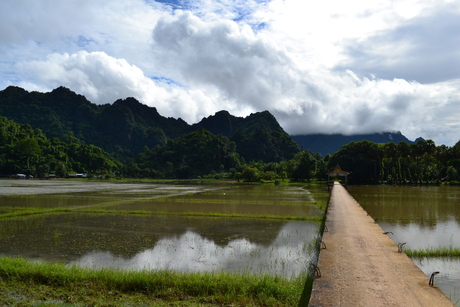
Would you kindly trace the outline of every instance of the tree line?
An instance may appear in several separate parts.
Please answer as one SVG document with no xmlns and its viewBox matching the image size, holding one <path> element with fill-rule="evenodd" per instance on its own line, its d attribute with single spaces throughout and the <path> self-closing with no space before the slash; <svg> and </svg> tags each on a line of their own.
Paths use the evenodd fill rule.
<svg viewBox="0 0 460 307">
<path fill-rule="evenodd" d="M 158 145 L 150 148 L 145 146 L 142 152 L 126 163 L 122 163 L 97 146 L 84 144 L 70 132 L 63 141 L 57 138 L 48 139 L 40 129 L 33 129 L 30 125 L 22 124 L 0 117 L 0 174 L 6 175 L 19 173 L 40 177 L 53 173 L 63 178 L 72 173 L 88 173 L 95 176 L 114 177 L 190 179 L 201 178 L 231 179 L 256 182 L 282 180 L 325 180 L 328 172 L 338 165 L 344 170 L 350 172 L 349 179 L 350 184 L 416 184 L 449 182 L 456 183 L 460 181 L 460 142 L 451 147 L 443 145 L 437 146 L 430 140 L 419 140 L 412 145 L 405 142 L 380 144 L 367 141 L 353 142 L 343 146 L 336 152 L 323 157 L 318 153 L 313 154 L 308 150 L 299 151 L 290 159 L 269 161 L 255 160 L 248 161 L 238 153 L 236 142 L 220 134 L 216 135 L 202 128 L 174 139 L 168 139 L 164 145 Z M 263 141 L 268 133 L 256 133 Z"/>
<path fill-rule="evenodd" d="M 33 129 L 30 125 L 24 124 L 20 125 L 4 117 L 0 117 L 0 172 L 4 177 L 12 174 L 21 173 L 28 175 L 39 177 L 45 177 L 51 173 L 61 177 L 65 177 L 70 173 L 85 172 L 100 175 L 112 174 L 121 168 L 122 164 L 100 148 L 93 145 L 87 145 L 83 144 L 69 132 L 66 141 L 60 141 L 58 138 L 48 139 L 40 129 Z"/>
<path fill-rule="evenodd" d="M 460 179 L 459 175 L 460 167 L 460 141 L 451 147 L 444 145 L 436 146 L 432 140 L 418 140 L 416 143 L 410 144 L 403 142 L 397 144 L 393 143 L 378 144 L 367 141 L 353 142 L 343 146 L 331 157 L 330 165 L 339 164 L 343 170 L 348 170 L 352 172 L 350 178 L 352 183 L 357 184 L 415 184 L 438 183 L 446 182 L 457 183 Z"/>
</svg>

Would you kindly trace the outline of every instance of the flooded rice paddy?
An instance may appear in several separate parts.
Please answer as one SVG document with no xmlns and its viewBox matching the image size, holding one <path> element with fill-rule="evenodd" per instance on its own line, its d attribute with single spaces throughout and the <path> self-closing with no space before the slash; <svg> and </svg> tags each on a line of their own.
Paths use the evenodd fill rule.
<svg viewBox="0 0 460 307">
<path fill-rule="evenodd" d="M 324 214 L 317 206 L 328 201 L 327 189 L 321 187 L 259 185 L 245 185 L 151 184 L 104 183 L 87 181 L 39 181 L 1 180 L 0 185 L 0 213 L 34 209 L 41 210 L 54 208 L 70 209 L 70 212 L 39 213 L 31 215 L 2 218 L 0 226 L 0 253 L 9 256 L 20 256 L 31 259 L 62 262 L 95 268 L 109 267 L 127 269 L 172 270 L 197 272 L 214 271 L 262 273 L 274 274 L 286 277 L 294 277 L 306 271 L 310 262 L 316 260 L 315 244 L 319 234 L 319 222 L 305 219 Z M 266 215 L 271 218 L 259 218 Z"/>
<path fill-rule="evenodd" d="M 377 221 L 384 231 L 388 231 L 395 243 L 406 243 L 405 248 L 415 250 L 430 248 L 449 247 L 460 248 L 460 187 L 456 186 L 449 187 L 440 186 L 399 187 L 389 186 L 349 186 L 348 191 L 373 218 Z M 429 277 L 435 270 L 441 273 L 435 277 L 435 284 L 456 304 L 460 307 L 460 259 L 437 258 L 432 257 L 419 259 L 413 258 L 414 263 Z"/>
</svg>

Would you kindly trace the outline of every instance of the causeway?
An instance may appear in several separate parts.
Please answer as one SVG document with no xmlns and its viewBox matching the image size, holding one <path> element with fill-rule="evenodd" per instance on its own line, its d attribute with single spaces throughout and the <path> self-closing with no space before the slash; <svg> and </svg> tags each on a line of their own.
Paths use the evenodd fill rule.
<svg viewBox="0 0 460 307">
<path fill-rule="evenodd" d="M 322 239 L 326 248 L 321 249 L 318 264 L 321 274 L 314 282 L 309 307 L 331 306 L 358 307 L 396 306 L 394 307 L 424 306 L 431 307 L 440 306 L 444 307 L 455 306 L 449 299 L 436 285 L 436 279 L 433 287 L 429 285 L 429 278 L 402 252 L 398 252 L 398 246 L 367 213 L 354 199 L 340 183 L 335 182 L 332 188 L 326 222 L 327 231 L 324 232 Z"/>
</svg>

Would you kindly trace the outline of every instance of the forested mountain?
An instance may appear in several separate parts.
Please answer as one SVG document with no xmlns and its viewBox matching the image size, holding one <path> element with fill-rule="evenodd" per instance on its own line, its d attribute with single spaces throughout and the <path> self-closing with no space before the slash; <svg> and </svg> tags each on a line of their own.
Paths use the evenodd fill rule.
<svg viewBox="0 0 460 307">
<path fill-rule="evenodd" d="M 20 125 L 12 121 L 0 116 L 0 174 L 6 175 L 18 173 L 24 173 L 28 175 L 43 177 L 50 173 L 63 177 L 70 173 L 83 172 L 89 172 L 102 175 L 115 172 L 121 169 L 121 164 L 100 148 L 93 145 L 86 145 L 82 144 L 69 133 L 67 142 L 62 142 L 55 138 L 50 140 L 42 133 L 40 129 L 33 129 L 27 124 Z"/>
<path fill-rule="evenodd" d="M 161 178 L 193 178 L 214 172 L 232 169 L 236 170 L 243 164 L 236 150 L 236 144 L 223 135 L 216 135 L 204 129 L 201 129 L 172 140 L 169 140 L 165 146 L 160 146 L 150 149 L 146 149 L 137 157 L 135 166 L 130 168 L 133 170 L 137 169 L 150 177 Z"/>
<path fill-rule="evenodd" d="M 341 146 L 345 145 L 351 142 L 357 142 L 366 140 L 370 142 L 379 143 L 389 143 L 391 142 L 397 144 L 400 142 L 405 142 L 409 144 L 415 143 L 407 139 L 407 138 L 399 132 L 387 132 L 368 134 L 345 135 L 339 134 L 320 134 L 298 135 L 291 135 L 291 138 L 304 150 L 308 149 L 314 153 L 318 152 L 323 156 L 337 152 Z"/>
<path fill-rule="evenodd" d="M 460 181 L 460 142 L 453 147 L 437 146 L 430 140 L 418 139 L 414 144 L 398 132 L 348 136 L 340 135 L 307 135 L 290 137 L 280 126 L 272 114 L 266 111 L 252 114 L 245 118 L 233 116 L 226 111 L 220 111 L 191 126 L 181 119 L 167 118 L 160 115 L 156 109 L 142 104 L 133 98 L 119 99 L 112 104 L 96 105 L 62 86 L 49 93 L 28 92 L 18 87 L 10 87 L 0 92 L 0 174 L 24 173 L 42 176 L 47 173 L 54 173 L 63 176 L 72 172 L 83 172 L 131 177 L 174 178 L 224 177 L 251 181 L 292 179 L 297 180 L 324 179 L 327 172 L 339 164 L 343 170 L 351 172 L 349 179 L 352 184 L 374 184 L 381 183 L 404 184 L 436 183 L 449 182 L 454 184 Z M 109 152 L 125 164 L 123 165 L 111 157 Z M 303 147 L 303 152 L 293 139 Z"/>
<path fill-rule="evenodd" d="M 133 98 L 117 101 L 112 104 L 98 105 L 91 103 L 83 96 L 75 93 L 64 87 L 60 87 L 48 93 L 28 92 L 21 88 L 11 86 L 0 92 L 0 116 L 4 116 L 18 123 L 27 124 L 35 128 L 40 128 L 49 139 L 55 137 L 65 141 L 69 132 L 86 144 L 93 144 L 106 150 L 122 161 L 134 156 L 146 146 L 151 147 L 165 144 L 167 137 L 174 138 L 188 131 L 189 125 L 181 119 L 166 118 L 159 115 L 155 108 L 151 108 L 143 105 Z"/>
<path fill-rule="evenodd" d="M 152 148 L 158 145 L 166 145 L 167 141 L 204 128 L 216 135 L 221 134 L 231 139 L 236 145 L 236 150 L 246 161 L 259 160 L 264 162 L 279 161 L 292 158 L 300 149 L 280 126 L 274 117 L 268 111 L 255 113 L 245 118 L 232 116 L 227 111 L 221 111 L 212 116 L 205 118 L 197 124 L 190 125 L 181 119 L 167 118 L 160 115 L 156 109 L 142 104 L 134 98 L 119 99 L 112 104 L 99 105 L 93 104 L 83 96 L 79 95 L 64 87 L 60 87 L 48 93 L 30 92 L 18 87 L 11 86 L 0 92 L 0 116 L 4 116 L 21 124 L 28 124 L 35 128 L 40 128 L 49 139 L 55 137 L 65 141 L 70 132 L 85 144 L 93 144 L 102 148 L 118 159 L 125 162 L 136 157 L 145 147 Z"/>
<path fill-rule="evenodd" d="M 191 130 L 197 130 L 203 128 L 215 134 L 221 134 L 228 137 L 234 136 L 237 132 L 241 132 L 245 134 L 253 133 L 262 129 L 269 131 L 284 131 L 272 114 L 266 111 L 254 113 L 245 118 L 233 116 L 227 111 L 219 111 L 214 115 L 204 118 L 198 123 L 192 125 Z"/>
<path fill-rule="evenodd" d="M 233 116 L 226 111 L 219 111 L 215 115 L 205 118 L 197 124 L 192 125 L 191 129 L 194 130 L 201 128 L 205 129 L 215 134 L 221 134 L 227 137 L 236 144 L 237 152 L 247 161 L 278 162 L 293 158 L 295 154 L 299 152 L 300 148 L 282 128 L 272 114 L 266 111 L 254 113 L 245 118 Z"/>
</svg>

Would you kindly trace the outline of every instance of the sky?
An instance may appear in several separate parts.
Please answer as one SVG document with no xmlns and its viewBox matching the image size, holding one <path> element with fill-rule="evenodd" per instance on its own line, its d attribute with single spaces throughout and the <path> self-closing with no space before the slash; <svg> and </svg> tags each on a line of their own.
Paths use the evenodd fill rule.
<svg viewBox="0 0 460 307">
<path fill-rule="evenodd" d="M 361 134 L 388 131 L 399 131 L 411 140 L 421 137 L 432 140 L 438 145 L 452 146 L 460 140 L 460 1 L 444 0 L 348 0 L 307 1 L 303 0 L 97 0 L 1 0 L 0 5 L 0 90 L 12 85 L 19 86 L 29 91 L 48 92 L 62 85 L 100 105 L 131 97 L 157 109 L 161 115 L 182 119 L 191 124 L 225 109 L 237 117 L 267 110 L 275 116 L 285 131 L 292 135 L 319 133 Z"/>
</svg>

